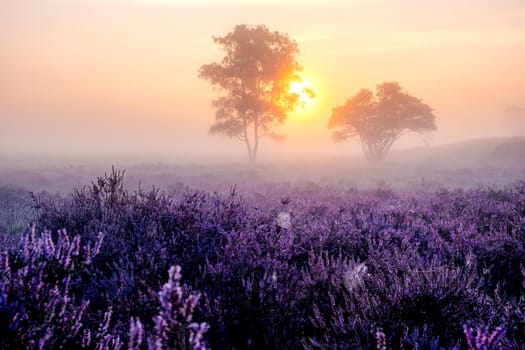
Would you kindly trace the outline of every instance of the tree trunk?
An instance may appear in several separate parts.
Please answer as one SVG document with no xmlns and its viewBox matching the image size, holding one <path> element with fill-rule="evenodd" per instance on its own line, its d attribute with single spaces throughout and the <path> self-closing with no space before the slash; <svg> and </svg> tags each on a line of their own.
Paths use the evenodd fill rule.
<svg viewBox="0 0 525 350">
<path fill-rule="evenodd" d="M 259 143 L 258 126 L 258 119 L 256 116 L 254 123 L 254 146 L 252 150 L 252 162 L 256 163 L 258 148 Z"/>
<path fill-rule="evenodd" d="M 245 142 L 247 149 L 249 161 L 252 162 L 254 161 L 253 156 L 253 150 L 251 146 L 250 141 L 247 139 L 245 139 Z"/>
<path fill-rule="evenodd" d="M 248 129 L 245 116 L 244 118 L 243 116 L 244 122 L 244 130 L 243 135 L 246 147 L 247 147 L 248 154 L 249 160 L 250 162 L 254 162 L 253 156 L 253 152 L 250 141 L 248 135 Z"/>
</svg>

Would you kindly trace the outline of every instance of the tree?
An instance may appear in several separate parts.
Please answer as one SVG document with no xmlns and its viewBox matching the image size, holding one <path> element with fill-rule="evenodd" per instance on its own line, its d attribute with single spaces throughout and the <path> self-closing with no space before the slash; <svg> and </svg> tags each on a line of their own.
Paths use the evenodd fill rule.
<svg viewBox="0 0 525 350">
<path fill-rule="evenodd" d="M 294 110 L 299 103 L 299 95 L 290 91 L 290 83 L 302 81 L 298 74 L 302 69 L 295 58 L 298 52 L 298 44 L 287 35 L 276 31 L 272 32 L 263 25 L 256 26 L 238 25 L 224 37 L 213 37 L 213 41 L 221 46 L 226 54 L 220 62 L 203 65 L 199 71 L 199 77 L 208 81 L 215 87 L 226 93 L 211 102 L 216 110 L 216 122 L 210 127 L 210 134 L 221 133 L 233 138 L 238 138 L 246 144 L 249 158 L 252 162 L 256 161 L 260 136 L 267 136 L 277 140 L 285 138 L 274 133 L 274 127 L 284 122 L 288 113 Z M 312 91 L 308 90 L 308 94 L 313 95 Z"/>
<path fill-rule="evenodd" d="M 358 137 L 366 158 L 370 160 L 381 160 L 387 155 L 395 141 L 403 134 L 407 132 L 414 132 L 421 133 L 428 131 L 436 130 L 435 117 L 430 107 L 417 98 L 410 95 L 396 82 L 386 82 L 376 86 L 376 96 L 369 90 L 363 89 L 354 96 L 348 99 L 345 104 L 334 108 L 329 122 L 328 127 L 335 130 L 332 137 L 336 142 L 345 140 L 352 137 Z"/>
</svg>

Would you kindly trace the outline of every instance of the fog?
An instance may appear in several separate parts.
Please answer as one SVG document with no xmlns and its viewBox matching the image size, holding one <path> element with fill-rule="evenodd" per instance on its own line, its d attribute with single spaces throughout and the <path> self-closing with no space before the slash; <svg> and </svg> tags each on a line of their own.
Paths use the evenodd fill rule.
<svg viewBox="0 0 525 350">
<path fill-rule="evenodd" d="M 66 163 L 99 160 L 100 164 L 159 162 L 190 164 L 242 163 L 246 161 L 245 146 L 237 140 L 207 133 L 215 118 L 211 100 L 219 94 L 205 81 L 198 78 L 198 67 L 221 59 L 223 54 L 212 42 L 212 36 L 226 35 L 236 24 L 264 24 L 271 29 L 287 33 L 298 42 L 300 50 L 297 60 L 304 66 L 303 76 L 310 81 L 317 96 L 311 107 L 291 113 L 279 131 L 288 137 L 284 142 L 262 141 L 259 159 L 261 163 L 307 161 L 311 163 L 327 161 L 361 162 L 359 142 L 333 143 L 327 125 L 332 109 L 363 88 L 372 89 L 383 81 L 398 81 L 406 90 L 432 107 L 436 116 L 437 130 L 424 136 L 406 135 L 394 144 L 393 160 L 400 151 L 420 147 L 427 149 L 474 139 L 525 135 L 523 108 L 525 101 L 525 6 L 523 1 L 480 2 L 447 0 L 431 4 L 417 1 L 334 1 L 321 4 L 295 1 L 283 2 L 202 1 L 65 1 L 8 0 L 0 2 L 0 150 L 5 168 L 9 164 L 61 161 Z"/>
<path fill-rule="evenodd" d="M 525 0 L 0 0 L 0 349 L 102 349 L 119 348 L 194 349 L 459 349 L 475 343 L 484 349 L 525 349 L 525 58 Z"/>
</svg>

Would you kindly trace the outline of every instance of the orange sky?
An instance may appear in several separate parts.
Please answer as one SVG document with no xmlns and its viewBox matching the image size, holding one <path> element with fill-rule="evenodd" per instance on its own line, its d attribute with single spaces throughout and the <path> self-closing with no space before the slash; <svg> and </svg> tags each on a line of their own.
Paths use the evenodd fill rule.
<svg viewBox="0 0 525 350">
<path fill-rule="evenodd" d="M 304 74 L 317 93 L 317 101 L 309 108 L 292 115 L 281 129 L 289 138 L 279 145 L 267 140 L 261 147 L 261 157 L 346 154 L 360 149 L 357 143 L 333 144 L 326 126 L 332 109 L 362 88 L 373 88 L 380 82 L 394 80 L 435 109 L 438 131 L 426 137 L 432 145 L 476 137 L 503 135 L 501 118 L 506 105 L 525 105 L 525 3 L 521 0 L 483 1 L 352 0 L 348 1 L 284 1 L 80 0 L 2 0 L 0 4 L 0 152 L 80 152 L 212 156 L 245 156 L 242 143 L 220 136 L 210 136 L 207 131 L 215 115 L 209 103 L 215 94 L 207 82 L 197 79 L 199 66 L 221 59 L 223 53 L 212 44 L 211 37 L 224 35 L 237 24 L 264 24 L 271 29 L 287 33 L 300 44 L 299 62 L 304 66 Z M 422 145 L 420 138 L 407 136 L 395 146 L 402 147 Z"/>
</svg>

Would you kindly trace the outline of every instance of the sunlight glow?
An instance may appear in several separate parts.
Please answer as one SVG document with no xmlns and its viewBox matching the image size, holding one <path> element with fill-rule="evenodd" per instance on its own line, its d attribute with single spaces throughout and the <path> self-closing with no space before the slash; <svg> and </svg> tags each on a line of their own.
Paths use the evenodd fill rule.
<svg viewBox="0 0 525 350">
<path fill-rule="evenodd" d="M 297 94 L 299 97 L 299 104 L 297 109 L 300 110 L 300 109 L 305 110 L 311 107 L 314 102 L 315 98 L 315 93 L 312 86 L 308 80 L 304 80 L 300 82 L 294 82 L 290 84 L 289 92 Z"/>
</svg>

